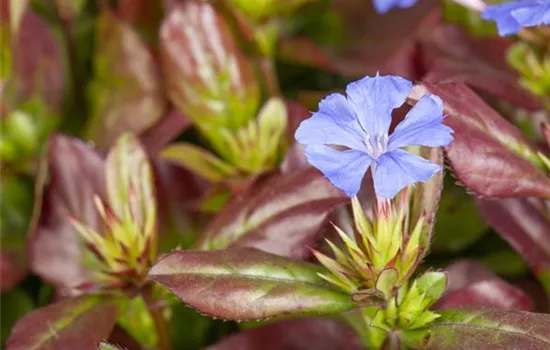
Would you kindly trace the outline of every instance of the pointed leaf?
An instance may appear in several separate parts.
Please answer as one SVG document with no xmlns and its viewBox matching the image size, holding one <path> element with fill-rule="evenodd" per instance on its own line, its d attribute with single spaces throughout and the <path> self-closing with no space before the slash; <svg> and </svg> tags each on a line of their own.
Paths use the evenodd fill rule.
<svg viewBox="0 0 550 350">
<path fill-rule="evenodd" d="M 138 34 L 127 24 L 119 20 L 112 14 L 104 11 L 99 17 L 97 27 L 97 46 L 94 61 L 94 70 L 95 74 L 90 93 L 90 98 L 92 107 L 88 135 L 99 147 L 109 147 L 123 131 L 128 131 L 139 133 L 147 129 L 160 120 L 164 112 L 165 104 L 161 90 L 160 78 L 153 57 Z"/>
<path fill-rule="evenodd" d="M 328 214 L 334 207 L 347 201 L 347 197 L 340 191 L 335 188 L 315 169 L 310 168 L 291 173 L 278 175 L 264 183 L 260 184 L 246 199 L 235 200 L 224 208 L 207 227 L 195 246 L 202 249 L 216 249 L 225 248 L 232 245 L 241 245 L 250 246 L 283 256 L 300 258 L 311 255 L 307 246 L 314 247 L 318 233 Z"/>
<path fill-rule="evenodd" d="M 425 236 L 424 239 L 430 239 L 441 194 L 443 187 L 444 172 L 440 171 L 429 180 L 427 182 L 415 184 L 411 195 L 412 199 L 410 213 L 411 231 L 416 223 L 423 215 L 426 227 L 424 232 Z M 444 167 L 444 161 L 443 152 L 441 148 L 420 147 L 417 152 L 421 157 L 441 166 L 442 170 Z"/>
<path fill-rule="evenodd" d="M 533 311 L 533 303 L 530 297 L 520 289 L 507 282 L 486 268 L 481 264 L 473 260 L 462 259 L 448 266 L 445 270 L 448 277 L 449 283 L 444 295 L 435 306 L 437 309 L 464 307 L 487 307 L 509 309 L 516 309 L 526 311 Z"/>
<path fill-rule="evenodd" d="M 176 109 L 172 109 L 165 113 L 164 117 L 157 123 L 140 135 L 140 140 L 141 142 L 150 154 L 157 154 L 163 147 L 183 133 L 191 127 L 191 120 L 177 111 Z"/>
<path fill-rule="evenodd" d="M 538 150 L 524 138 L 520 131 L 493 110 L 478 96 L 463 84 L 455 83 L 448 83 L 435 85 L 424 82 L 424 86 L 416 86 L 411 97 L 415 100 L 427 91 L 441 97 L 445 103 L 445 111 L 448 115 L 444 123 L 453 128 L 454 132 L 454 141 L 445 149 L 455 175 L 469 189 L 479 195 L 487 197 L 534 196 L 546 198 L 550 198 L 550 178 L 541 170 L 542 162 L 537 155 Z"/>
<path fill-rule="evenodd" d="M 87 277 L 87 269 L 82 265 L 83 253 L 81 238 L 67 219 L 73 217 L 95 229 L 99 229 L 101 220 L 94 205 L 93 199 L 94 193 L 104 198 L 104 162 L 101 156 L 81 140 L 61 135 L 55 135 L 51 137 L 48 149 L 47 165 L 49 172 L 49 181 L 46 186 L 38 180 L 34 217 L 35 224 L 30 227 L 28 243 L 29 260 L 32 270 L 47 281 L 61 288 L 74 287 L 86 281 Z"/>
<path fill-rule="evenodd" d="M 438 350 L 485 349 L 521 349 L 542 350 L 550 348 L 550 315 L 511 310 L 490 309 L 464 310 L 450 309 L 438 311 L 442 315 L 429 328 L 429 333 L 413 342 L 408 342 L 408 346 L 415 348 Z"/>
<path fill-rule="evenodd" d="M 219 158 L 215 155 L 204 149 L 189 143 L 179 142 L 170 145 L 161 151 L 161 156 L 172 163 L 183 167 L 210 181 L 217 182 L 234 176 L 238 174 L 238 170 L 230 164 Z"/>
<path fill-rule="evenodd" d="M 124 348 L 122 348 L 116 345 L 105 342 L 100 342 L 98 345 L 97 350 L 124 350 Z"/>
<path fill-rule="evenodd" d="M 161 55 L 169 97 L 177 108 L 208 134 L 213 131 L 210 127 L 223 126 L 235 130 L 241 127 L 255 115 L 259 101 L 259 88 L 253 76 L 251 68 L 247 60 L 239 50 L 226 23 L 211 4 L 187 0 L 183 5 L 174 7 L 161 26 L 160 37 Z"/>
<path fill-rule="evenodd" d="M 463 29 L 451 24 L 443 22 L 425 29 L 420 37 L 420 42 L 422 46 L 422 57 L 428 73 L 423 79 L 432 83 L 445 82 L 458 82 L 463 83 L 477 90 L 486 92 L 493 96 L 511 103 L 515 106 L 534 111 L 540 108 L 540 104 L 533 95 L 519 85 L 517 75 L 506 62 L 506 56 L 512 42 L 506 38 L 494 36 L 488 37 L 468 35 Z M 445 2 L 450 5 L 453 2 Z M 478 14 L 475 19 L 479 20 Z"/>
<path fill-rule="evenodd" d="M 150 278 L 164 285 L 186 303 L 200 312 L 219 318 L 238 320 L 253 319 L 262 319 L 292 313 L 337 313 L 353 308 L 353 303 L 348 295 L 334 289 L 317 275 L 326 270 L 318 266 L 281 257 L 250 248 L 233 248 L 225 250 L 208 252 L 202 251 L 176 251 L 161 258 L 149 273 Z"/>
<path fill-rule="evenodd" d="M 65 91 L 66 87 L 65 80 L 64 56 L 60 45 L 51 29 L 44 20 L 28 9 L 22 16 L 19 32 L 14 43 L 13 56 L 14 79 L 13 83 L 17 98 L 17 102 L 21 103 L 36 97 L 48 108 L 48 116 L 57 116 L 62 110 L 65 97 Z M 10 2 L 15 3 L 21 1 L 17 0 Z"/>
<path fill-rule="evenodd" d="M 321 350 L 331 350 L 335 349 L 358 350 L 363 349 L 357 336 L 354 331 L 338 321 L 318 318 L 310 318 L 299 320 L 288 320 L 274 323 L 233 335 L 207 348 L 207 350 L 255 350 L 259 349 L 268 350 L 306 350 L 310 349 Z"/>
<path fill-rule="evenodd" d="M 482 214 L 491 225 L 529 264 L 533 270 L 538 276 L 548 293 L 550 293 L 550 221 L 547 215 L 547 207 L 545 201 L 540 200 L 533 198 L 526 199 L 514 198 L 509 198 L 501 200 L 477 200 L 478 205 Z"/>
<path fill-rule="evenodd" d="M 73 349 L 96 350 L 96 344 L 100 341 L 107 338 L 114 326 L 119 312 L 116 302 L 97 296 L 84 296 L 77 298 L 64 300 L 26 314 L 15 326 L 6 344 L 7 350 L 28 350 Z"/>
<path fill-rule="evenodd" d="M 147 155 L 138 140 L 134 135 L 127 133 L 119 137 L 114 146 L 107 156 L 105 170 L 106 189 L 109 207 L 118 218 L 123 218 L 130 214 L 133 221 L 146 237 L 153 234 L 156 218 L 156 207 L 152 171 Z"/>
<path fill-rule="evenodd" d="M 442 296 L 447 284 L 447 277 L 445 273 L 441 272 L 427 272 L 418 278 L 415 282 L 420 291 L 423 293 L 433 301 L 436 301 Z"/>
</svg>

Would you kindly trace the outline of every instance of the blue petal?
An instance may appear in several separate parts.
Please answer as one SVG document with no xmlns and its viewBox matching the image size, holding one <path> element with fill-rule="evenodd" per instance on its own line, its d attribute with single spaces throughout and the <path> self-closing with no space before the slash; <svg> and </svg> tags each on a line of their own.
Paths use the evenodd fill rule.
<svg viewBox="0 0 550 350">
<path fill-rule="evenodd" d="M 487 6 L 482 14 L 482 18 L 496 22 L 499 34 L 499 35 L 504 36 L 517 33 L 524 25 L 513 15 L 515 11 L 524 8 L 529 8 L 533 6 L 538 6 L 541 4 L 536 1 L 515 1 Z M 521 17 L 526 15 L 520 15 Z"/>
<path fill-rule="evenodd" d="M 399 107 L 404 103 L 412 88 L 412 83 L 404 78 L 393 76 L 377 76 L 375 77 L 366 77 L 358 81 L 351 83 L 347 86 L 346 92 L 348 100 L 359 119 L 359 122 L 363 128 L 370 136 L 387 134 L 391 121 L 391 113 L 393 109 Z"/>
<path fill-rule="evenodd" d="M 545 4 L 539 3 L 533 3 L 522 8 L 516 9 L 512 11 L 512 17 L 518 21 L 523 27 L 527 27 L 536 26 L 544 24 L 550 24 L 550 1 Z"/>
<path fill-rule="evenodd" d="M 402 189 L 408 185 L 417 182 L 425 182 L 441 170 L 440 166 L 408 152 L 400 149 L 383 154 L 377 161 L 374 173 L 374 188 L 377 195 L 386 198 L 393 198 Z"/>
<path fill-rule="evenodd" d="M 305 145 L 310 144 L 327 144 L 340 145 L 359 150 L 365 150 L 364 140 L 366 136 L 348 102 L 344 96 L 340 94 L 332 94 L 323 99 L 319 104 L 319 111 L 315 113 L 308 119 L 301 122 L 295 134 L 295 139 L 300 143 Z"/>
<path fill-rule="evenodd" d="M 362 180 L 372 161 L 368 155 L 360 151 L 352 150 L 338 151 L 326 146 L 320 145 L 307 145 L 305 148 L 305 154 L 309 163 L 321 171 L 330 181 L 334 186 L 344 191 L 347 195 L 351 197 L 356 195 L 360 188 Z"/>
<path fill-rule="evenodd" d="M 377 13 L 382 14 L 384 14 L 388 12 L 393 8 L 397 7 L 402 8 L 408 8 L 414 5 L 417 1 L 418 0 L 373 0 L 373 4 L 375 9 Z"/>
<path fill-rule="evenodd" d="M 429 94 L 425 94 L 419 101 L 408 113 L 403 121 L 399 123 L 391 135 L 388 142 L 388 152 L 401 147 L 412 145 L 417 145 L 433 147 L 443 146 L 449 144 L 453 139 L 452 135 L 453 130 L 447 126 L 442 124 L 443 118 L 443 110 L 444 106 L 442 101 L 439 97 Z"/>
</svg>

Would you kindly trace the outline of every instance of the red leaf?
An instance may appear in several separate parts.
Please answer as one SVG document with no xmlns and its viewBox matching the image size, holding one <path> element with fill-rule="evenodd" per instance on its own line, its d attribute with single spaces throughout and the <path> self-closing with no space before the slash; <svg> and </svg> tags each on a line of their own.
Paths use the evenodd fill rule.
<svg viewBox="0 0 550 350">
<path fill-rule="evenodd" d="M 255 350 L 259 349 L 268 350 L 307 350 L 311 349 L 320 350 L 330 350 L 337 349 L 356 350 L 363 349 L 359 339 L 353 330 L 340 322 L 332 320 L 319 318 L 309 318 L 311 319 L 292 320 L 282 321 L 242 332 L 227 338 L 214 345 L 207 348 L 207 350 Z"/>
<path fill-rule="evenodd" d="M 124 132 L 131 131 L 135 133 L 139 133 L 147 129 L 159 121 L 164 114 L 165 102 L 161 89 L 160 73 L 151 53 L 139 35 L 135 32 L 133 28 L 105 10 L 98 18 L 96 37 L 97 46 L 94 59 L 95 73 L 91 91 L 92 108 L 88 136 L 101 147 L 109 147 Z"/>
<path fill-rule="evenodd" d="M 15 79 L 13 83 L 16 90 L 18 102 L 23 102 L 36 96 L 40 98 L 54 115 L 61 113 L 65 96 L 66 82 L 64 60 L 60 46 L 53 33 L 44 20 L 29 10 L 23 15 L 18 34 L 15 40 L 13 53 L 14 75 Z"/>
<path fill-rule="evenodd" d="M 119 312 L 117 304 L 113 301 L 104 300 L 97 296 L 84 296 L 79 298 L 67 299 L 62 301 L 31 312 L 20 319 L 14 327 L 6 345 L 6 350 L 27 350 L 31 349 L 42 350 L 69 349 L 97 350 L 96 345 L 99 341 L 107 338 L 114 326 Z"/>
<path fill-rule="evenodd" d="M 473 37 L 454 25 L 442 23 L 423 31 L 420 41 L 422 45 L 424 63 L 429 73 L 424 80 L 435 83 L 440 81 L 465 83 L 474 88 L 485 91 L 496 97 L 500 98 L 520 107 L 531 110 L 536 110 L 540 108 L 540 104 L 534 96 L 519 85 L 517 74 L 511 71 L 506 61 L 506 53 L 512 42 L 503 38 L 485 38 Z"/>
<path fill-rule="evenodd" d="M 183 301 L 200 312 L 216 317 L 233 320 L 265 319 L 270 317 L 296 313 L 307 313 L 314 312 L 318 314 L 337 313 L 350 310 L 354 305 L 349 295 L 334 289 L 318 275 L 325 270 L 319 266 L 271 254 L 252 248 L 241 247 L 214 251 L 175 251 L 162 257 L 150 271 L 149 277 L 167 287 Z"/>
<path fill-rule="evenodd" d="M 27 274 L 28 269 L 24 254 L 23 249 L 16 249 L 14 250 L 4 247 L 0 251 L 0 289 L 3 293 L 14 288 Z"/>
<path fill-rule="evenodd" d="M 236 44 L 229 27 L 211 4 L 197 1 L 187 1 L 173 8 L 162 24 L 160 32 L 160 42 L 162 65 L 164 71 L 167 92 L 171 100 L 178 109 L 200 127 L 206 128 L 224 126 L 238 128 L 255 116 L 259 101 L 259 87 L 253 75 L 251 66 Z"/>
<path fill-rule="evenodd" d="M 444 122 L 454 129 L 454 141 L 446 147 L 447 155 L 455 175 L 466 187 L 478 195 L 489 197 L 533 196 L 550 198 L 550 180 L 543 171 L 530 161 L 536 158 L 538 150 L 511 124 L 492 109 L 479 97 L 463 84 L 456 83 L 436 84 L 424 83 L 424 87 L 430 92 L 442 98 L 445 103 L 445 111 L 448 115 Z M 415 99 L 423 92 L 423 87 L 417 86 L 414 91 Z"/>
<path fill-rule="evenodd" d="M 261 184 L 251 195 L 246 198 L 234 200 L 222 210 L 199 238 L 196 246 L 205 249 L 216 249 L 225 248 L 232 245 L 241 245 L 253 247 L 287 257 L 303 258 L 310 255 L 309 247 L 314 247 L 320 229 L 331 210 L 340 204 L 344 203 L 349 199 L 342 192 L 332 186 L 317 170 L 310 167 L 302 170 L 286 174 L 280 174 Z"/>
<path fill-rule="evenodd" d="M 38 196 L 42 195 L 43 201 L 35 206 L 34 216 L 37 224 L 30 227 L 28 242 L 28 251 L 31 269 L 47 281 L 61 288 L 69 288 L 77 286 L 87 280 L 86 268 L 82 264 L 82 249 L 80 236 L 68 222 L 68 217 L 73 217 L 78 219 L 94 228 L 99 228 L 100 219 L 95 207 L 93 199 L 94 194 L 104 195 L 104 162 L 101 156 L 88 145 L 77 139 L 61 135 L 53 135 L 49 143 L 47 163 L 50 173 L 49 183 L 45 186 L 38 184 L 37 192 Z"/>
<path fill-rule="evenodd" d="M 482 214 L 496 231 L 527 261 L 536 274 L 550 274 L 550 221 L 547 215 L 547 207 L 544 201 L 532 198 L 528 199 L 512 198 L 500 200 L 476 200 Z M 549 284 L 546 288 L 550 288 Z"/>
<path fill-rule="evenodd" d="M 177 110 L 173 109 L 168 112 L 165 115 L 160 121 L 143 132 L 140 136 L 140 141 L 146 149 L 149 154 L 156 154 L 170 142 L 191 127 L 191 122 L 186 116 L 181 115 Z"/>
<path fill-rule="evenodd" d="M 461 260 L 448 266 L 445 271 L 448 278 L 448 285 L 444 295 L 438 302 L 435 307 L 440 308 L 473 307 L 473 306 L 509 309 L 516 309 L 526 311 L 533 311 L 533 303 L 529 296 L 521 290 L 502 279 L 495 274 L 488 270 L 482 265 L 472 260 Z"/>
</svg>

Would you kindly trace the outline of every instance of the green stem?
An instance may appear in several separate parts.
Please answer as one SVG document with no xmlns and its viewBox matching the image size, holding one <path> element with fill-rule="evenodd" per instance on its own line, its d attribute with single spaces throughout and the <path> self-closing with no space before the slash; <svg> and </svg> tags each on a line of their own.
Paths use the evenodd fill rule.
<svg viewBox="0 0 550 350">
<path fill-rule="evenodd" d="M 152 285 L 149 285 L 144 288 L 142 292 L 142 296 L 144 300 L 150 314 L 152 318 L 157 332 L 158 344 L 158 350 L 172 350 L 172 346 L 170 334 L 166 321 L 163 315 L 163 307 L 154 298 L 152 294 L 153 290 Z"/>
</svg>

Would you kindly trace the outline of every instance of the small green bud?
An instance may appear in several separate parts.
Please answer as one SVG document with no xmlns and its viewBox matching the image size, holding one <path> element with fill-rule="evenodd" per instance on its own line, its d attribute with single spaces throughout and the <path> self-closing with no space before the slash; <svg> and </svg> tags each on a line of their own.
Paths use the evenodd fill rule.
<svg viewBox="0 0 550 350">
<path fill-rule="evenodd" d="M 96 207 L 103 220 L 105 231 L 101 234 L 95 231 L 88 226 L 74 219 L 70 219 L 71 223 L 80 234 L 94 259 L 92 265 L 95 275 L 94 282 L 98 288 L 120 288 L 131 285 L 140 285 L 146 277 L 149 268 L 155 260 L 157 255 L 156 206 L 154 195 L 152 172 L 147 156 L 135 137 L 129 134 L 124 134 L 119 138 L 114 147 L 107 155 L 105 177 L 107 200 L 105 204 L 97 195 L 94 199 Z"/>
</svg>

